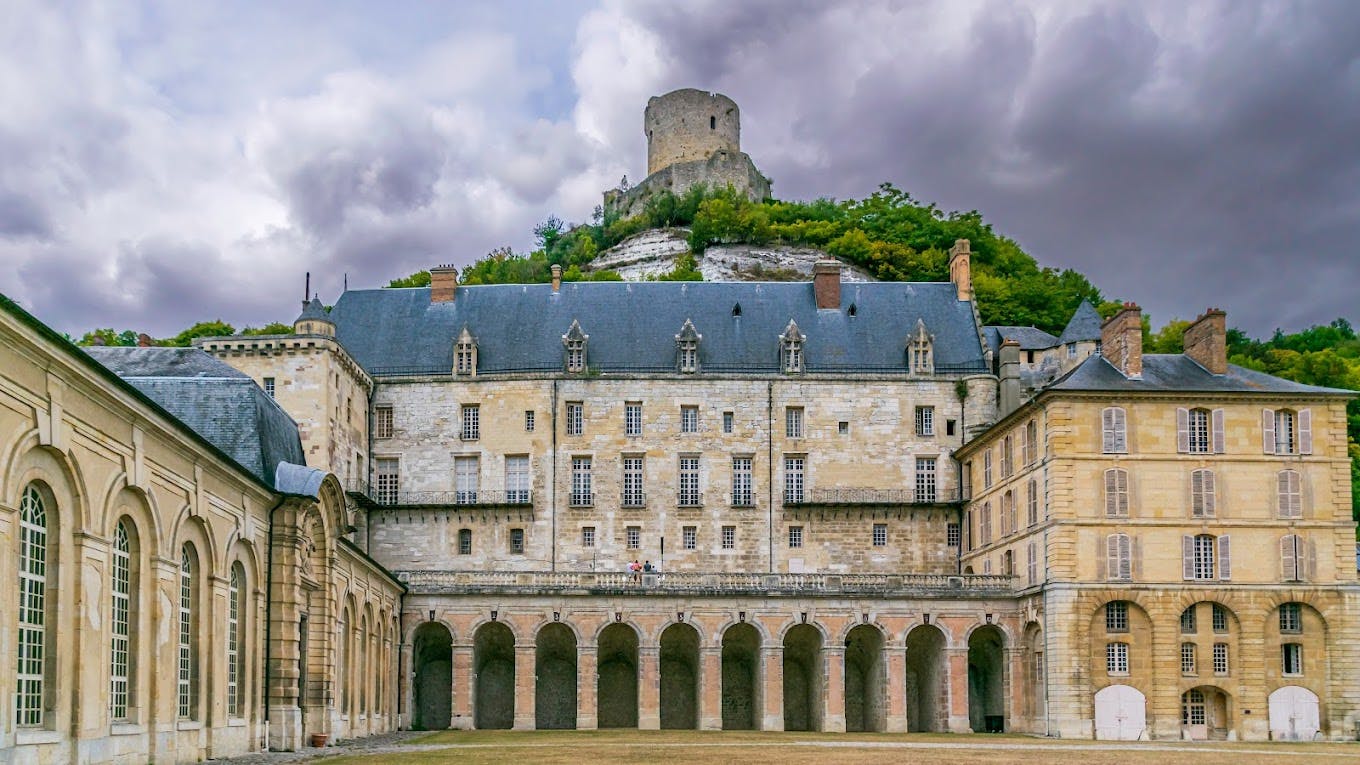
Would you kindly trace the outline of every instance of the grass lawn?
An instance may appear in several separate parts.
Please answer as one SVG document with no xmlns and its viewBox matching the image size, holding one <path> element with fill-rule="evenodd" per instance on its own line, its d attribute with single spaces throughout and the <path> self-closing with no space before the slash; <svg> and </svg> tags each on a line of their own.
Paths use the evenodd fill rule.
<svg viewBox="0 0 1360 765">
<path fill-rule="evenodd" d="M 1132 743 L 1040 739 L 1013 735 L 887 734 L 845 734 L 610 730 L 602 731 L 445 731 L 414 740 L 398 750 L 326 760 L 328 765 L 411 765 L 452 761 L 477 764 L 508 763 L 608 763 L 620 765 L 707 765 L 721 763 L 779 763 L 783 765 L 832 765 L 838 763 L 890 763 L 914 761 L 951 764 L 997 765 L 1001 763 L 1077 763 L 1081 765 L 1168 765 L 1185 762 L 1231 765 L 1251 763 L 1360 762 L 1360 744 L 1194 743 L 1173 741 Z"/>
</svg>

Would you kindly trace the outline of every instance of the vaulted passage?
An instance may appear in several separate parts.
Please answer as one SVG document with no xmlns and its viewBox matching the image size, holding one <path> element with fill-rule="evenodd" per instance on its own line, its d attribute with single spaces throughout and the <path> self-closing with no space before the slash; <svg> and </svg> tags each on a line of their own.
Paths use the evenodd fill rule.
<svg viewBox="0 0 1360 765">
<path fill-rule="evenodd" d="M 820 730 L 822 726 L 822 682 L 823 674 L 821 653 L 822 645 L 821 635 L 816 628 L 804 623 L 793 627 L 787 632 L 784 640 L 783 663 L 783 690 L 785 731 L 811 731 Z"/>
<path fill-rule="evenodd" d="M 571 629 L 560 623 L 553 623 L 544 627 L 537 635 L 535 655 L 536 692 L 535 709 L 536 727 L 540 729 L 572 729 L 576 728 L 577 708 L 577 639 Z"/>
<path fill-rule="evenodd" d="M 943 633 L 936 627 L 924 625 L 915 628 L 908 634 L 906 642 L 905 693 L 908 729 L 912 732 L 941 732 L 947 730 L 946 702 L 944 677 L 946 672 L 943 652 L 945 641 Z"/>
<path fill-rule="evenodd" d="M 753 730 L 757 728 L 757 715 L 761 695 L 759 691 L 759 657 L 760 635 L 752 625 L 743 623 L 732 626 L 724 633 L 722 648 L 722 727 L 726 730 Z"/>
<path fill-rule="evenodd" d="M 636 728 L 638 724 L 638 635 L 629 625 L 615 623 L 608 626 L 601 632 L 598 645 L 597 723 L 599 728 Z"/>
<path fill-rule="evenodd" d="M 474 709 L 475 727 L 479 729 L 508 729 L 513 726 L 514 716 L 515 685 L 514 681 L 515 667 L 514 638 L 508 627 L 498 622 L 491 622 L 480 627 L 475 634 L 473 659 L 475 678 L 474 683 L 476 694 Z"/>
<path fill-rule="evenodd" d="M 660 640 L 660 726 L 664 729 L 694 729 L 698 727 L 699 635 L 691 625 L 679 623 L 669 626 L 662 634 Z"/>
<path fill-rule="evenodd" d="M 1003 732 L 1005 715 L 1004 692 L 1004 636 L 996 626 L 987 626 L 975 630 L 969 638 L 968 651 L 968 675 L 970 727 L 975 732 Z"/>
<path fill-rule="evenodd" d="M 414 686 L 414 702 L 412 712 L 412 728 L 416 730 L 440 730 L 449 728 L 451 717 L 452 665 L 452 637 L 447 628 L 439 622 L 428 622 L 420 626 L 415 632 L 413 640 Z"/>
<path fill-rule="evenodd" d="M 875 626 L 861 625 L 852 629 L 846 639 L 845 662 L 845 709 L 846 731 L 851 732 L 882 732 L 885 728 L 885 674 L 882 654 L 884 642 L 882 634 Z"/>
</svg>

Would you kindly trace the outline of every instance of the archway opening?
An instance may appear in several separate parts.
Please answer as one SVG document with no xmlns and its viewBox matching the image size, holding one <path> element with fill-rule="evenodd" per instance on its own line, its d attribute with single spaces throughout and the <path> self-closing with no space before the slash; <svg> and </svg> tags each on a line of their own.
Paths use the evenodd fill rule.
<svg viewBox="0 0 1360 765">
<path fill-rule="evenodd" d="M 909 732 L 939 732 L 947 730 L 947 707 L 945 675 L 947 671 L 944 658 L 945 637 L 939 628 L 927 624 L 915 628 L 908 634 L 906 642 L 905 693 L 908 728 Z"/>
<path fill-rule="evenodd" d="M 413 637 L 413 660 L 415 673 L 411 727 L 415 730 L 440 730 L 449 728 L 451 719 L 452 664 L 452 637 L 447 627 L 438 622 L 427 622 L 418 627 Z"/>
<path fill-rule="evenodd" d="M 659 655 L 660 667 L 660 725 L 662 729 L 697 729 L 698 720 L 699 634 L 690 624 L 676 623 L 666 628 L 661 635 Z"/>
<path fill-rule="evenodd" d="M 791 628 L 784 637 L 783 673 L 784 726 L 786 731 L 813 731 L 822 729 L 821 701 L 823 690 L 822 640 L 820 632 L 812 625 L 800 624 Z"/>
<path fill-rule="evenodd" d="M 474 709 L 474 724 L 477 729 L 508 729 L 513 727 L 515 694 L 515 666 L 514 635 L 507 626 L 497 621 L 482 625 L 475 633 L 473 654 L 475 698 Z"/>
<path fill-rule="evenodd" d="M 873 625 L 859 625 L 851 630 L 846 639 L 845 652 L 845 709 L 846 731 L 851 732 L 882 732 L 885 728 L 885 677 L 883 657 L 883 634 Z"/>
<path fill-rule="evenodd" d="M 1315 739 L 1321 731 L 1319 704 L 1319 697 L 1309 689 L 1299 686 L 1284 686 L 1270 693 L 1268 698 L 1269 726 L 1272 740 L 1297 741 L 1310 741 Z"/>
<path fill-rule="evenodd" d="M 598 728 L 636 728 L 638 724 L 638 637 L 636 631 L 628 625 L 615 623 L 608 626 L 600 633 L 598 644 L 597 722 Z"/>
<path fill-rule="evenodd" d="M 577 691 L 578 675 L 576 635 L 563 623 L 553 623 L 545 626 L 537 635 L 535 653 L 536 695 L 535 714 L 537 729 L 575 729 L 577 720 Z"/>
<path fill-rule="evenodd" d="M 970 728 L 975 732 L 1004 732 L 1005 726 L 1004 635 L 996 626 L 986 626 L 975 630 L 969 638 L 968 649 L 968 679 Z"/>
<path fill-rule="evenodd" d="M 761 695 L 759 691 L 759 658 L 760 634 L 751 624 L 742 623 L 731 626 L 724 634 L 722 645 L 722 726 L 724 730 L 756 730 Z"/>
<path fill-rule="evenodd" d="M 1028 731 L 1033 732 L 1045 732 L 1041 722 L 1046 718 L 1047 693 L 1044 663 L 1044 639 L 1042 627 L 1035 621 L 1027 625 L 1025 632 L 1023 656 L 1024 663 L 1023 678 L 1025 716 L 1028 718 Z"/>
<path fill-rule="evenodd" d="M 1190 740 L 1227 740 L 1231 726 L 1231 714 L 1230 697 L 1221 689 L 1211 686 L 1199 686 L 1186 691 L 1181 697 L 1182 727 L 1182 738 Z"/>
</svg>

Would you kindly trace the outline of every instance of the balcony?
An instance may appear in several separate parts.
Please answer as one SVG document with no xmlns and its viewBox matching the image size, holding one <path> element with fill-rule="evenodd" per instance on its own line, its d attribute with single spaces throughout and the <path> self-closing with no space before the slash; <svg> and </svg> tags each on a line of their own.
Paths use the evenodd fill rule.
<svg viewBox="0 0 1360 765">
<path fill-rule="evenodd" d="M 925 505 L 950 504 L 958 501 L 956 492 L 937 491 L 925 493 L 919 493 L 910 489 L 830 488 L 823 489 L 819 488 L 795 493 L 785 492 L 785 507 L 847 507 L 877 505 Z"/>
<path fill-rule="evenodd" d="M 401 491 L 373 485 L 357 485 L 348 492 L 362 504 L 371 507 L 533 507 L 532 491 L 526 490 Z"/>
<path fill-rule="evenodd" d="M 604 595 L 615 594 L 660 595 L 755 595 L 767 597 L 849 596 L 906 597 L 935 596 L 958 598 L 991 597 L 1010 594 L 1014 589 L 1013 577 L 1001 575 L 895 574 L 817 574 L 657 572 L 638 576 L 625 572 L 561 572 L 455 571 L 395 571 L 396 576 L 416 594 L 496 594 L 519 595 L 556 594 Z"/>
</svg>

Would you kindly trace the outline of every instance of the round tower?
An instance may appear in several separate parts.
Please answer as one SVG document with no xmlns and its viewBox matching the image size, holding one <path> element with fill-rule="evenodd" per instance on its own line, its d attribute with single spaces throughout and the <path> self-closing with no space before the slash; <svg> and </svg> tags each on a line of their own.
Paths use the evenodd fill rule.
<svg viewBox="0 0 1360 765">
<path fill-rule="evenodd" d="M 648 142 L 648 175 L 677 163 L 706 160 L 719 150 L 740 153 L 740 135 L 739 112 L 737 104 L 725 95 L 694 89 L 682 89 L 649 99 L 644 116 L 644 127 Z"/>
</svg>

